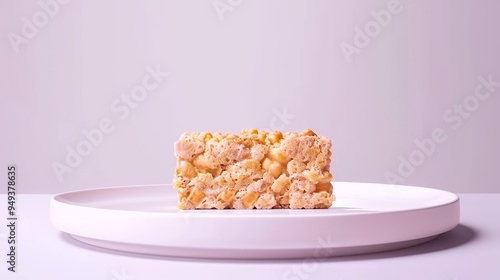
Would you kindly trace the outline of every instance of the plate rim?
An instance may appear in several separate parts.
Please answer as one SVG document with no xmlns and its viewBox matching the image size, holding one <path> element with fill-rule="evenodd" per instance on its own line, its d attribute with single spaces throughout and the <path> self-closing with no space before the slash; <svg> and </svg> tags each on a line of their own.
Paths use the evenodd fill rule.
<svg viewBox="0 0 500 280">
<path fill-rule="evenodd" d="M 135 210 L 121 209 L 112 209 L 97 207 L 90 205 L 83 205 L 70 203 L 60 198 L 66 195 L 75 195 L 79 193 L 92 192 L 107 190 L 132 189 L 158 187 L 169 187 L 174 197 L 176 194 L 172 184 L 146 184 L 122 185 L 104 187 L 100 187 L 70 191 L 56 194 L 51 197 L 51 203 L 60 203 L 75 207 L 98 209 L 105 211 L 124 212 L 143 212 L 149 214 L 156 214 L 164 216 L 176 216 L 180 213 L 194 215 L 191 217 L 203 217 L 210 216 L 210 218 L 255 218 L 261 217 L 270 211 L 280 210 L 291 211 L 295 211 L 314 210 L 318 212 L 311 215 L 314 217 L 337 216 L 377 215 L 412 211 L 416 211 L 442 207 L 460 202 L 460 196 L 454 193 L 444 190 L 433 188 L 417 186 L 376 183 L 335 181 L 331 183 L 334 185 L 333 193 L 335 194 L 335 183 L 358 185 L 363 184 L 375 185 L 389 187 L 393 186 L 398 187 L 410 188 L 427 191 L 440 192 L 453 197 L 450 201 L 436 205 L 428 206 L 422 206 L 410 208 L 368 212 L 333 213 L 325 211 L 325 213 L 319 213 L 325 210 L 331 210 L 335 209 L 335 200 L 330 208 L 322 209 L 201 209 L 185 210 L 176 208 L 177 212 L 148 212 Z M 264 218 L 312 218 L 305 214 L 286 213 L 288 215 L 279 215 L 267 216 Z M 237 210 L 239 215 L 234 214 L 228 215 L 226 213 L 233 213 Z M 257 213 L 262 211 L 264 213 Z"/>
</svg>

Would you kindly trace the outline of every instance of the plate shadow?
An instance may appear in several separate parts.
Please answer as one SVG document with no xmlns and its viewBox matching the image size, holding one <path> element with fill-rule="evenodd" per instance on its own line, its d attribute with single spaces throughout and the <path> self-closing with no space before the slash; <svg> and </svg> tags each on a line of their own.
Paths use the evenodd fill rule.
<svg viewBox="0 0 500 280">
<path fill-rule="evenodd" d="M 479 235 L 477 231 L 467 225 L 459 224 L 453 229 L 425 243 L 406 248 L 389 251 L 374 253 L 358 255 L 323 258 L 317 261 L 322 263 L 335 262 L 356 261 L 378 259 L 394 258 L 432 253 L 452 249 L 464 245 L 478 238 Z M 124 257 L 131 258 L 151 259 L 178 262 L 209 263 L 242 264 L 253 264 L 300 263 L 305 259 L 214 259 L 192 258 L 161 256 L 127 252 L 104 248 L 99 247 L 81 242 L 75 239 L 70 235 L 66 233 L 60 232 L 59 237 L 61 241 L 75 247 L 105 254 L 111 254 Z"/>
</svg>

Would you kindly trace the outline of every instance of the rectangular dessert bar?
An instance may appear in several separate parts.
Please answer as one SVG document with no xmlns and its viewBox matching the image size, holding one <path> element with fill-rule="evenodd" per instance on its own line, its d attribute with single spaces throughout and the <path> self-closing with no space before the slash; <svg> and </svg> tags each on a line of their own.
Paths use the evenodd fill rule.
<svg viewBox="0 0 500 280">
<path fill-rule="evenodd" d="M 254 129 L 245 129 L 238 134 L 201 132 L 184 133 L 174 145 L 177 162 L 173 184 L 178 193 L 178 205 L 180 209 L 252 209 L 291 208 L 298 209 L 329 208 L 335 198 L 332 192 L 332 175 L 329 170 L 331 159 L 331 141 L 323 136 L 316 135 L 313 131 L 306 129 L 300 133 L 288 132 L 283 134 L 279 131 L 267 132 Z"/>
</svg>

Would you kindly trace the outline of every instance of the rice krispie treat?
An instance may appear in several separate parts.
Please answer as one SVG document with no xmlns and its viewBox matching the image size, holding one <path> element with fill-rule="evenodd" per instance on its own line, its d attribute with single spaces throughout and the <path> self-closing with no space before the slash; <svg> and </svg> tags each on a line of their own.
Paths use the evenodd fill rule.
<svg viewBox="0 0 500 280">
<path fill-rule="evenodd" d="M 329 208 L 335 198 L 332 192 L 332 175 L 329 171 L 331 159 L 331 141 L 325 137 L 317 135 L 308 128 L 300 133 L 288 132 L 283 134 L 279 131 L 267 132 L 254 129 L 246 129 L 237 134 L 204 132 L 184 133 L 175 144 L 175 152 L 177 163 L 173 185 L 178 193 L 179 209 L 251 209 L 292 208 L 296 209 Z"/>
</svg>

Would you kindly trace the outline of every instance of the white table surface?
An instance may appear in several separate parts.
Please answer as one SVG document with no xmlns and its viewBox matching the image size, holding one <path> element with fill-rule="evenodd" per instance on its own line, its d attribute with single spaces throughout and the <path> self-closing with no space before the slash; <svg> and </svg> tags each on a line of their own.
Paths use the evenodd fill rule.
<svg viewBox="0 0 500 280">
<path fill-rule="evenodd" d="M 319 262 L 312 260 L 276 260 L 266 261 L 182 259 L 178 258 L 150 256 L 125 253 L 99 248 L 84 244 L 57 230 L 49 222 L 49 204 L 51 195 L 18 195 L 17 273 L 7 272 L 6 253 L 7 244 L 6 195 L 0 195 L 0 216 L 5 220 L 0 230 L 0 245 L 2 260 L 0 267 L 0 279 L 29 279 L 142 280 L 165 279 L 278 279 L 298 280 L 313 279 L 472 279 L 500 279 L 500 194 L 461 194 L 461 221 L 458 227 L 425 244 L 395 251 L 348 257 L 332 258 Z"/>
</svg>

